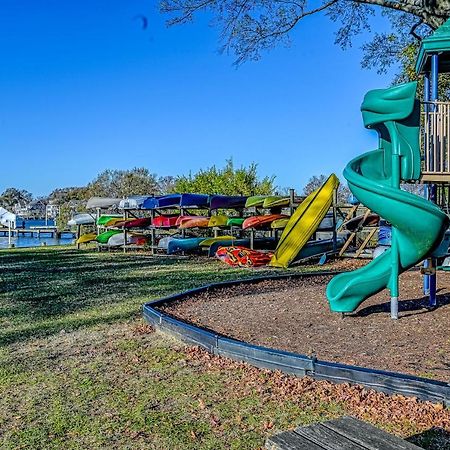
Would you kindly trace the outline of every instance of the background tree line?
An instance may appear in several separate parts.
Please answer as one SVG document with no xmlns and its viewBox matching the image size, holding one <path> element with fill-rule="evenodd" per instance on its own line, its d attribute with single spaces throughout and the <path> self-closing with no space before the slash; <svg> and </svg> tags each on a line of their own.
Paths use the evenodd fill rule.
<svg viewBox="0 0 450 450">
<path fill-rule="evenodd" d="M 51 204 L 59 206 L 60 212 L 60 223 L 65 225 L 70 217 L 75 213 L 84 212 L 87 200 L 92 197 L 103 197 L 122 198 L 134 195 L 158 195 L 170 193 L 183 193 L 187 192 L 211 194 L 238 195 L 260 195 L 287 194 L 288 188 L 277 187 L 275 183 L 275 176 L 259 176 L 256 163 L 252 163 L 248 166 L 235 167 L 234 162 L 230 159 L 225 162 L 223 167 L 212 166 L 187 175 L 173 176 L 158 176 L 151 172 L 147 168 L 139 167 L 128 170 L 116 170 L 108 169 L 102 172 L 84 187 L 67 187 L 55 189 L 47 196 L 34 199 L 32 194 L 28 191 L 15 188 L 8 188 L 0 196 L 0 206 L 12 211 L 17 211 L 16 206 L 25 207 L 37 199 L 45 204 Z M 303 189 L 296 194 L 306 195 L 319 187 L 326 179 L 326 175 L 312 176 Z M 343 203 L 347 199 L 349 192 L 345 185 L 340 185 L 339 198 Z"/>
</svg>

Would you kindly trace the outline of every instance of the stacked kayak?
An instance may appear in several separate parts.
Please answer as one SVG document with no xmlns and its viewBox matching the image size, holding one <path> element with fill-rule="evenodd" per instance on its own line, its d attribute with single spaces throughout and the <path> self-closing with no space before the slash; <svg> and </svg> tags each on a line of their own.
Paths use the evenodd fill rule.
<svg viewBox="0 0 450 450">
<path fill-rule="evenodd" d="M 113 235 L 122 233 L 122 231 L 118 230 L 108 230 L 96 236 L 96 241 L 101 244 L 107 244 L 109 240 Z"/>
<path fill-rule="evenodd" d="M 133 244 L 134 245 L 145 245 L 146 241 L 145 236 L 141 235 L 127 233 L 126 234 L 122 232 L 112 235 L 107 242 L 107 245 L 111 247 L 116 247 Z"/>
<path fill-rule="evenodd" d="M 179 228 L 181 229 L 196 228 L 207 228 L 209 225 L 210 218 L 209 217 L 205 217 L 193 216 L 192 218 L 184 220 L 179 224 Z"/>
<path fill-rule="evenodd" d="M 239 217 L 232 217 L 228 218 L 226 225 L 230 227 L 234 227 L 232 226 L 238 227 L 242 227 L 243 221 L 244 223 L 245 218 Z"/>
<path fill-rule="evenodd" d="M 167 254 L 171 255 L 172 254 L 187 252 L 198 251 L 200 250 L 200 244 L 204 239 L 204 237 L 196 237 L 192 238 L 171 238 L 167 243 Z"/>
<path fill-rule="evenodd" d="M 91 242 L 96 241 L 97 235 L 96 233 L 87 233 L 81 236 L 76 240 L 76 244 L 80 244 L 87 243 Z"/>
<path fill-rule="evenodd" d="M 229 242 L 230 241 L 236 240 L 233 236 L 225 235 L 216 237 L 208 238 L 207 238 L 200 242 L 200 247 L 209 247 L 213 244 L 216 243 L 220 243 L 225 241 Z"/>
<path fill-rule="evenodd" d="M 256 195 L 247 198 L 245 205 L 246 208 L 257 207 L 262 207 L 267 196 L 261 195 Z"/>
<path fill-rule="evenodd" d="M 178 215 L 169 216 L 163 215 L 159 216 L 158 216 L 153 219 L 152 224 L 154 227 L 163 228 L 171 228 L 176 227 L 176 223 L 179 217 Z"/>
<path fill-rule="evenodd" d="M 233 209 L 235 208 L 240 209 L 245 207 L 246 201 L 248 197 L 244 196 L 235 196 L 215 195 L 211 195 L 210 198 L 210 204 L 209 206 L 211 210 L 218 209 L 229 209 L 227 208 Z"/>
<path fill-rule="evenodd" d="M 257 228 L 262 228 L 270 225 L 274 220 L 285 219 L 289 217 L 281 214 L 272 214 L 270 215 L 253 216 L 245 219 L 242 224 L 242 229 Z"/>
<path fill-rule="evenodd" d="M 208 223 L 208 227 L 220 227 L 227 226 L 228 218 L 228 216 L 222 215 L 217 215 L 215 216 L 211 216 Z"/>
<path fill-rule="evenodd" d="M 106 226 L 107 223 L 114 219 L 118 219 L 123 220 L 123 216 L 121 215 L 101 215 L 97 220 L 97 225 L 100 226 Z"/>
<path fill-rule="evenodd" d="M 85 213 L 86 214 L 79 214 L 75 215 L 72 219 L 68 221 L 68 225 L 70 226 L 83 225 L 88 225 L 95 224 L 95 219 L 93 215 Z"/>
<path fill-rule="evenodd" d="M 290 202 L 290 201 L 289 197 L 273 196 L 270 196 L 266 197 L 263 203 L 263 208 L 271 209 L 272 208 L 284 207 L 289 206 Z"/>
<path fill-rule="evenodd" d="M 287 217 L 285 218 L 283 218 L 277 219 L 272 222 L 271 223 L 271 228 L 274 229 L 284 229 L 288 223 L 289 222 L 289 218 Z"/>
<path fill-rule="evenodd" d="M 151 225 L 152 223 L 152 219 L 148 217 L 144 218 L 141 218 L 131 219 L 122 226 L 127 229 L 132 228 L 145 228 Z"/>
</svg>

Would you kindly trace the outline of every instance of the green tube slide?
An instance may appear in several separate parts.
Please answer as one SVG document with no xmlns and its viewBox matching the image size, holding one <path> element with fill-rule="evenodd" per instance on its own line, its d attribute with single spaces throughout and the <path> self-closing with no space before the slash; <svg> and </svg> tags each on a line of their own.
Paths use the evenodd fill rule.
<svg viewBox="0 0 450 450">
<path fill-rule="evenodd" d="M 419 140 L 420 118 L 420 105 L 415 96 L 417 84 L 413 82 L 382 90 L 375 90 L 367 93 L 361 108 L 365 126 L 376 130 L 379 135 L 379 149 L 364 154 L 352 160 L 345 168 L 344 175 L 352 192 L 359 201 L 391 223 L 393 228 L 392 247 L 363 268 L 335 276 L 327 286 L 326 294 L 332 311 L 339 312 L 352 312 L 366 299 L 387 287 L 391 292 L 392 297 L 398 296 L 398 275 L 429 256 L 440 243 L 448 226 L 448 218 L 436 205 L 425 199 L 400 189 L 400 180 L 410 181 L 420 179 L 420 151 Z"/>
</svg>

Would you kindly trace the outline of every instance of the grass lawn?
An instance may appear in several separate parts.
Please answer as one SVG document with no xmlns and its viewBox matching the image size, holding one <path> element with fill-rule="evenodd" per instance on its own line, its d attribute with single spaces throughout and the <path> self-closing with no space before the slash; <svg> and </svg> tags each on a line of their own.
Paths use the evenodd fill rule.
<svg viewBox="0 0 450 450">
<path fill-rule="evenodd" d="M 450 430 L 450 416 L 438 406 L 371 393 L 347 386 L 335 387 L 327 383 L 289 377 L 210 356 L 198 350 L 188 348 L 152 330 L 141 318 L 141 305 L 148 300 L 210 282 L 248 276 L 249 272 L 225 268 L 221 263 L 212 260 L 155 258 L 144 254 L 101 253 L 58 248 L 0 251 L 0 449 L 97 449 L 256 449 L 262 447 L 266 436 L 278 430 L 353 413 L 403 437 L 419 434 L 434 424 Z M 444 431 L 435 431 L 415 439 L 426 448 L 449 448 Z"/>
</svg>

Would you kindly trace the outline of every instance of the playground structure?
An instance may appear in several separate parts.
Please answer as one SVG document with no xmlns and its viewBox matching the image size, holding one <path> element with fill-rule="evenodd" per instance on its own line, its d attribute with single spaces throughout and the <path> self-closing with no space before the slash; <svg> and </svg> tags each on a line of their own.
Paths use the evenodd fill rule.
<svg viewBox="0 0 450 450">
<path fill-rule="evenodd" d="M 442 241 L 450 220 L 436 204 L 439 199 L 442 203 L 450 181 L 450 111 L 449 104 L 438 101 L 439 72 L 450 72 L 450 20 L 422 42 L 416 67 L 418 73 L 424 73 L 424 91 L 422 140 L 424 152 L 423 170 L 421 166 L 421 154 L 419 141 L 420 125 L 420 105 L 416 97 L 417 82 L 410 83 L 383 90 L 375 90 L 367 93 L 361 108 L 365 127 L 377 130 L 379 137 L 379 149 L 362 155 L 349 163 L 343 172 L 352 192 L 359 200 L 393 225 L 391 249 L 361 269 L 335 277 L 327 286 L 327 296 L 332 310 L 339 312 L 352 312 L 367 298 L 388 286 L 391 296 L 391 318 L 398 319 L 398 280 L 399 274 L 425 259 L 424 293 L 429 295 L 431 308 L 436 305 L 436 250 Z M 411 182 L 420 180 L 426 184 L 425 199 L 400 190 L 400 181 Z M 440 184 L 440 196 L 437 195 L 437 184 Z"/>
<path fill-rule="evenodd" d="M 327 295 L 332 310 L 339 312 L 352 312 L 367 298 L 388 286 L 391 294 L 391 318 L 398 318 L 398 280 L 399 274 L 426 258 L 435 250 L 442 240 L 449 223 L 447 216 L 432 202 L 399 189 L 401 181 L 414 181 L 420 178 L 420 161 L 421 155 L 419 143 L 420 119 L 420 106 L 416 96 L 417 83 L 413 82 L 384 90 L 371 91 L 366 95 L 361 108 L 365 127 L 377 130 L 379 137 L 379 148 L 354 159 L 345 168 L 344 175 L 352 192 L 360 201 L 392 224 L 392 242 L 391 249 L 385 252 L 366 266 L 353 272 L 342 274 L 334 278 L 327 287 Z"/>
</svg>

